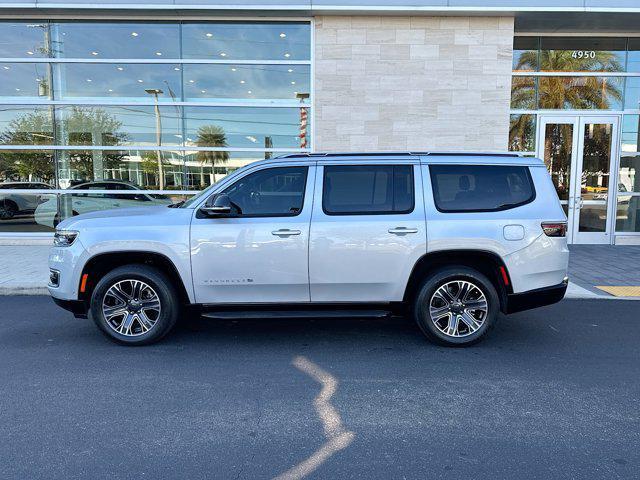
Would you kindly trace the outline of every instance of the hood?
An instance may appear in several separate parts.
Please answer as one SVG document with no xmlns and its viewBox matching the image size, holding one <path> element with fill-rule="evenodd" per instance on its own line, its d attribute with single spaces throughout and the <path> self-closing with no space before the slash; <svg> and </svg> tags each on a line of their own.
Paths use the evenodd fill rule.
<svg viewBox="0 0 640 480">
<path fill-rule="evenodd" d="M 191 209 L 169 208 L 166 206 L 148 206 L 146 207 L 122 208 L 89 212 L 66 219 L 58 225 L 57 229 L 76 229 L 90 227 L 114 227 L 125 226 L 129 227 L 134 226 L 157 225 L 174 223 L 171 220 L 185 217 L 190 218 L 193 212 Z"/>
</svg>

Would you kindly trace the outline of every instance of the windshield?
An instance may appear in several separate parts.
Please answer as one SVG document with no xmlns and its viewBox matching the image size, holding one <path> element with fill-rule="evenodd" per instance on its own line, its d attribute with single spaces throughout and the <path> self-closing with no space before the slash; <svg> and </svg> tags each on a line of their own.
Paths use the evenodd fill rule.
<svg viewBox="0 0 640 480">
<path fill-rule="evenodd" d="M 222 181 L 226 181 L 230 179 L 235 177 L 254 165 L 256 163 L 254 162 L 240 168 L 225 176 L 206 188 L 190 198 L 180 205 L 179 208 L 188 208 L 200 202 L 206 196 L 210 195 L 212 189 Z"/>
<path fill-rule="evenodd" d="M 183 203 L 179 205 L 179 208 L 187 208 L 197 203 L 205 196 L 210 192 L 211 188 L 219 182 L 216 182 L 210 186 L 205 189 L 194 195 Z"/>
</svg>

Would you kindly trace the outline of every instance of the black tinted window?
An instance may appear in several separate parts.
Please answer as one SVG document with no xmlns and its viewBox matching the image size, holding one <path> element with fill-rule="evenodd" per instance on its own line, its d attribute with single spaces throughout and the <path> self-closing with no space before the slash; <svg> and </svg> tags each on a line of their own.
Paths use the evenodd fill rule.
<svg viewBox="0 0 640 480">
<path fill-rule="evenodd" d="M 451 165 L 430 165 L 430 171 L 435 203 L 438 210 L 446 212 L 487 211 L 503 210 L 525 204 L 533 200 L 535 195 L 528 167 L 512 166 Z"/>
<path fill-rule="evenodd" d="M 296 166 L 298 167 L 278 167 L 261 170 L 248 175 L 235 182 L 223 192 L 229 196 L 236 213 L 243 215 L 268 216 L 289 216 L 296 215 L 302 210 L 308 167 Z"/>
<path fill-rule="evenodd" d="M 407 213 L 413 210 L 414 202 L 413 177 L 413 165 L 360 165 L 358 166 L 324 166 L 323 196 L 323 208 L 325 213 L 337 215 L 343 214 L 382 214 Z"/>
</svg>

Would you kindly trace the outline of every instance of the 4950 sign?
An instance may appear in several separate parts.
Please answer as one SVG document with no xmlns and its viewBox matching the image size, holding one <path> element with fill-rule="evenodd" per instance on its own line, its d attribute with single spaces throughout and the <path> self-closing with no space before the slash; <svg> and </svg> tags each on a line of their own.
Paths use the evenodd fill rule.
<svg viewBox="0 0 640 480">
<path fill-rule="evenodd" d="M 575 50 L 571 52 L 571 57 L 575 59 L 595 59 L 596 55 L 596 52 L 592 50 Z"/>
</svg>

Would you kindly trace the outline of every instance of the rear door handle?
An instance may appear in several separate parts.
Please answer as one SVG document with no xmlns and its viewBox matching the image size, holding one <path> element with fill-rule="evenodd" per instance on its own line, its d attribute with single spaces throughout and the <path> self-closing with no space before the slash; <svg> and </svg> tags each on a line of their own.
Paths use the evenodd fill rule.
<svg viewBox="0 0 640 480">
<path fill-rule="evenodd" d="M 280 229 L 281 230 L 271 231 L 272 235 L 279 236 L 291 236 L 298 235 L 302 234 L 300 230 Z"/>
<path fill-rule="evenodd" d="M 388 233 L 394 234 L 396 235 L 400 235 L 412 233 L 417 233 L 418 229 L 414 228 L 399 227 L 388 229 Z"/>
</svg>

